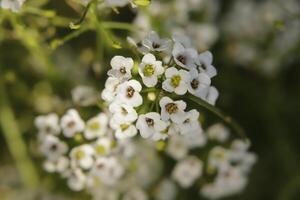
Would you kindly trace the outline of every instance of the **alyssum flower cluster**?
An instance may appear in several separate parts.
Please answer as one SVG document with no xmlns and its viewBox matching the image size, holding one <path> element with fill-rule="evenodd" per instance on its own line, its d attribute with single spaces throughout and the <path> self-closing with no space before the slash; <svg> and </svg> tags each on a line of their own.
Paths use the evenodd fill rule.
<svg viewBox="0 0 300 200">
<path fill-rule="evenodd" d="M 45 158 L 44 167 L 49 172 L 57 172 L 67 179 L 69 187 L 76 191 L 86 190 L 96 199 L 147 199 L 151 198 L 167 200 L 176 199 L 178 188 L 198 188 L 200 194 L 210 199 L 215 199 L 237 193 L 243 189 L 247 182 L 247 175 L 256 159 L 255 155 L 248 152 L 249 144 L 242 140 L 232 138 L 228 129 L 221 124 L 215 124 L 204 131 L 200 122 L 199 113 L 187 100 L 192 95 L 214 105 L 218 96 L 218 90 L 211 85 L 211 80 L 217 73 L 215 68 L 212 64 L 212 54 L 208 51 L 199 53 L 193 48 L 190 40 L 186 37 L 175 35 L 170 39 L 161 39 L 156 32 L 152 32 L 144 40 L 137 44 L 133 40 L 129 39 L 137 54 L 137 58 L 118 56 L 113 57 L 111 61 L 111 68 L 108 72 L 108 78 L 101 96 L 105 102 L 102 107 L 104 111 L 85 122 L 75 109 L 71 109 L 60 118 L 55 114 L 37 117 L 35 122 L 39 132 L 40 149 Z M 164 160 L 161 153 L 172 159 L 172 168 L 166 166 L 168 161 Z"/>
</svg>

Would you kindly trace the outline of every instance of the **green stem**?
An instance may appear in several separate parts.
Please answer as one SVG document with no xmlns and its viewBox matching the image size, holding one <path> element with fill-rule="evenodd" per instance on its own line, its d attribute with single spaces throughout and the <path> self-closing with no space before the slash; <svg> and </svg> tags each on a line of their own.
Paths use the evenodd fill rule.
<svg viewBox="0 0 300 200">
<path fill-rule="evenodd" d="M 217 116 L 230 126 L 242 139 L 247 140 L 247 137 L 244 130 L 243 129 L 235 120 L 225 114 L 219 109 L 203 100 L 190 94 L 188 94 L 183 97 L 193 102 L 201 107 L 202 107 L 208 110 Z M 182 98 L 176 95 L 169 95 L 172 96 L 174 98 L 178 99 Z"/>
<path fill-rule="evenodd" d="M 36 188 L 38 185 L 38 177 L 33 163 L 28 154 L 25 142 L 24 142 L 12 109 L 9 103 L 8 98 L 6 94 L 4 85 L 0 81 L 0 125 L 2 129 L 3 134 L 5 138 L 9 149 L 16 163 L 17 168 L 20 174 L 22 180 L 25 186 L 29 188 Z"/>
</svg>

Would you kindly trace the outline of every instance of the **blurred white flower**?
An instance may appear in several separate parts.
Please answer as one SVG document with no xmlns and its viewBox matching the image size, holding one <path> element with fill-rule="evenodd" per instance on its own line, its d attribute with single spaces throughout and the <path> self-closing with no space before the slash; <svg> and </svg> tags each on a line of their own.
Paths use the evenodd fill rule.
<svg viewBox="0 0 300 200">
<path fill-rule="evenodd" d="M 160 101 L 159 103 L 161 108 L 161 116 L 162 120 L 166 121 L 169 119 L 170 119 L 174 122 L 179 124 L 183 122 L 185 119 L 185 113 L 184 111 L 186 107 L 186 103 L 185 102 L 181 100 L 177 101 L 173 101 L 171 98 L 167 97 L 163 97 Z"/>
<path fill-rule="evenodd" d="M 95 161 L 95 165 L 94 165 L 92 170 L 91 173 L 100 179 L 100 180 L 103 184 L 111 186 L 111 185 L 115 185 L 124 173 L 124 170 L 122 166 L 119 162 L 115 157 L 100 157 Z"/>
<path fill-rule="evenodd" d="M 0 7 L 4 9 L 9 9 L 14 12 L 18 12 L 19 11 L 26 0 L 1 0 L 0 3 Z"/>
<path fill-rule="evenodd" d="M 166 150 L 166 153 L 170 156 L 176 160 L 179 160 L 183 158 L 188 154 L 188 150 L 187 146 L 183 137 L 179 135 L 173 135 L 173 136 L 169 138 Z"/>
<path fill-rule="evenodd" d="M 44 135 L 45 134 L 51 134 L 58 135 L 60 132 L 59 119 L 57 114 L 53 113 L 50 114 L 36 117 L 34 122 L 40 134 Z"/>
<path fill-rule="evenodd" d="M 118 103 L 122 103 L 136 107 L 140 106 L 143 102 L 142 96 L 141 96 L 139 92 L 141 91 L 142 87 L 140 83 L 138 81 L 134 80 L 130 80 L 121 84 L 117 87 L 117 91 L 116 102 Z"/>
<path fill-rule="evenodd" d="M 85 174 L 79 169 L 75 169 L 74 168 L 68 177 L 68 185 L 71 190 L 76 191 L 80 191 L 84 189 L 86 185 L 86 181 L 87 179 Z"/>
<path fill-rule="evenodd" d="M 185 70 L 178 70 L 174 67 L 170 67 L 172 68 L 168 68 L 165 73 L 166 78 L 167 79 L 163 82 L 162 87 L 165 91 L 172 92 L 174 92 L 179 95 L 182 95 L 186 93 L 187 91 L 187 82 L 189 78 L 189 75 L 187 71 Z"/>
<path fill-rule="evenodd" d="M 140 133 L 143 138 L 148 138 L 152 137 L 157 133 L 159 133 L 167 128 L 167 123 L 161 120 L 159 114 L 154 112 L 150 112 L 150 113 L 139 115 L 139 117 L 137 121 L 136 126 Z"/>
<path fill-rule="evenodd" d="M 176 165 L 172 173 L 172 177 L 181 187 L 186 188 L 191 187 L 194 183 L 202 174 L 202 170 L 203 166 L 202 161 L 200 161 L 197 157 L 193 156 L 190 156 L 188 157 L 176 164 Z"/>
<path fill-rule="evenodd" d="M 110 138 L 106 137 L 102 137 L 104 138 L 99 138 L 97 141 L 92 144 L 94 148 L 95 154 L 97 156 L 101 156 L 106 155 L 110 153 L 113 146 L 113 142 Z"/>
<path fill-rule="evenodd" d="M 66 156 L 62 156 L 55 160 L 48 160 L 44 161 L 43 165 L 45 170 L 50 173 L 58 172 L 59 173 L 63 174 L 68 169 L 69 165 L 69 160 Z"/>
<path fill-rule="evenodd" d="M 78 110 L 73 109 L 69 109 L 65 115 L 61 118 L 61 120 L 60 124 L 63 131 L 63 135 L 66 137 L 70 138 L 74 136 L 77 133 L 84 131 L 85 125 L 84 121 L 82 120 L 77 111 Z"/>
<path fill-rule="evenodd" d="M 138 187 L 133 187 L 135 188 L 132 188 L 123 195 L 125 196 L 121 199 L 124 200 L 147 200 L 149 199 L 146 193 L 142 189 Z"/>
<path fill-rule="evenodd" d="M 46 135 L 41 142 L 40 147 L 39 147 L 42 154 L 49 160 L 54 161 L 61 157 L 63 155 L 68 151 L 68 147 L 66 143 L 62 141 L 58 140 L 60 139 L 52 135 Z"/>
<path fill-rule="evenodd" d="M 114 56 L 111 61 L 110 64 L 112 68 L 112 69 L 109 70 L 107 74 L 112 77 L 117 78 L 118 78 L 120 82 L 126 81 L 132 77 L 131 72 L 132 69 L 134 65 L 133 59 L 131 58 L 126 58 L 122 56 Z"/>
<path fill-rule="evenodd" d="M 86 122 L 86 128 L 85 126 L 84 136 L 85 138 L 91 140 L 89 139 L 94 139 L 104 135 L 107 134 L 108 118 L 108 117 L 105 113 L 101 113 L 96 116 L 90 119 Z"/>
<path fill-rule="evenodd" d="M 72 99 L 75 104 L 81 106 L 90 106 L 96 104 L 97 100 L 97 93 L 94 88 L 93 88 L 89 86 L 85 86 L 81 85 L 79 86 L 78 86 L 73 89 L 72 90 Z"/>
<path fill-rule="evenodd" d="M 85 170 L 89 169 L 93 166 L 94 162 L 94 158 L 95 152 L 94 148 L 90 145 L 88 144 L 84 144 L 73 148 L 70 153 L 71 162 L 71 166 L 77 168 L 77 167 L 81 168 Z"/>
<path fill-rule="evenodd" d="M 170 47 L 171 43 L 171 40 L 166 38 L 162 38 L 162 40 L 157 33 L 153 31 L 151 31 L 148 35 L 142 42 L 143 45 L 150 51 L 158 51 L 156 52 L 168 51 Z"/>
<path fill-rule="evenodd" d="M 172 180 L 168 179 L 163 179 L 158 185 L 155 191 L 155 195 L 154 193 L 155 199 L 160 200 L 174 200 L 177 194 L 177 188 L 175 184 Z"/>
<path fill-rule="evenodd" d="M 144 84 L 148 87 L 153 87 L 157 84 L 158 78 L 158 76 L 163 74 L 164 70 L 163 66 L 162 68 L 162 63 L 161 61 L 157 61 L 154 55 L 149 53 L 150 54 L 147 54 L 143 57 L 142 62 L 139 66 L 139 73 L 142 78 Z"/>
<path fill-rule="evenodd" d="M 209 139 L 211 140 L 215 140 L 219 142 L 223 142 L 222 143 L 227 141 L 230 135 L 229 130 L 222 124 L 215 124 L 211 126 L 210 126 L 207 130 L 206 132 Z"/>
</svg>

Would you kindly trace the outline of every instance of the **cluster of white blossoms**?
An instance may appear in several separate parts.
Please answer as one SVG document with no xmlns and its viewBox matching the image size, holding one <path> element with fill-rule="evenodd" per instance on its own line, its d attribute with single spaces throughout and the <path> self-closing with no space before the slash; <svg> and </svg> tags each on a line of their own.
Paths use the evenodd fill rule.
<svg viewBox="0 0 300 200">
<path fill-rule="evenodd" d="M 221 124 L 214 125 L 204 130 L 200 122 L 200 115 L 195 106 L 188 101 L 190 97 L 214 105 L 218 97 L 218 90 L 211 85 L 211 80 L 217 73 L 215 68 L 212 64 L 212 54 L 207 51 L 199 53 L 193 48 L 190 40 L 186 37 L 174 35 L 172 39 L 161 38 L 153 30 L 139 45 L 128 39 L 141 56 L 134 59 L 129 57 L 117 56 L 113 57 L 110 63 L 111 67 L 101 97 L 106 102 L 100 102 L 102 112 L 91 118 L 84 120 L 76 109 L 69 109 L 60 119 L 56 113 L 37 117 L 35 123 L 38 133 L 40 151 L 45 158 L 44 167 L 46 171 L 59 174 L 67 180 L 69 188 L 75 191 L 86 191 L 96 199 L 120 199 L 129 200 L 134 199 L 145 200 L 150 199 L 169 200 L 176 199 L 179 188 L 185 189 L 194 188 L 198 189 L 200 195 L 210 199 L 216 199 L 240 192 L 246 186 L 247 176 L 256 159 L 255 155 L 248 152 L 249 144 L 243 140 L 235 139 L 230 135 L 230 131 Z M 72 93 L 74 101 L 77 105 L 81 104 L 85 107 L 95 100 L 87 101 L 89 94 L 94 94 L 93 90 L 78 86 Z M 81 95 L 85 96 L 82 102 Z"/>
<path fill-rule="evenodd" d="M 0 7 L 4 9 L 8 9 L 14 12 L 18 12 L 21 8 L 25 1 L 26 0 L 0 0 Z"/>
</svg>

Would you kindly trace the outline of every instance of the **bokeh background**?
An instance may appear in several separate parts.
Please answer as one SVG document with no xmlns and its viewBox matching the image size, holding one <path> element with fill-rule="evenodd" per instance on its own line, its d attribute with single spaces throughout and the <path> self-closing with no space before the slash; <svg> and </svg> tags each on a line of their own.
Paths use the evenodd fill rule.
<svg viewBox="0 0 300 200">
<path fill-rule="evenodd" d="M 250 176 L 250 181 L 246 189 L 241 194 L 227 199 L 256 200 L 285 200 L 300 199 L 300 133 L 299 129 L 300 117 L 300 2 L 296 0 L 167 0 L 153 0 L 150 8 L 132 9 L 128 6 L 119 10 L 119 14 L 107 9 L 101 15 L 101 24 L 97 24 L 88 14 L 81 27 L 76 30 L 69 29 L 69 22 L 79 19 L 84 9 L 81 5 L 71 0 L 28 0 L 20 12 L 16 14 L 6 10 L 0 10 L 0 150 L 0 199 L 37 199 L 72 199 L 76 198 L 83 199 L 68 191 L 62 182 L 44 173 L 41 168 L 41 162 L 34 142 L 36 137 L 33 120 L 36 115 L 51 112 L 63 113 L 66 108 L 72 104 L 71 90 L 78 85 L 91 86 L 100 93 L 105 79 L 105 74 L 111 57 L 116 54 L 130 54 L 123 46 L 128 34 L 137 40 L 153 29 L 164 35 L 170 35 L 175 32 L 184 33 L 190 36 L 200 50 L 209 49 L 214 55 L 214 64 L 218 70 L 218 76 L 212 81 L 221 93 L 217 106 L 233 117 L 243 126 L 252 142 L 252 150 L 257 154 L 259 159 Z M 31 176 L 32 168 L 40 177 L 38 190 L 24 188 L 20 177 Z M 29 169 L 26 174 L 20 174 L 20 169 Z M 28 155 L 25 159 L 17 155 Z M 122 26 L 115 22 L 124 22 Z"/>
</svg>

